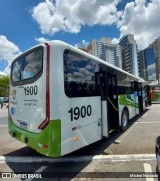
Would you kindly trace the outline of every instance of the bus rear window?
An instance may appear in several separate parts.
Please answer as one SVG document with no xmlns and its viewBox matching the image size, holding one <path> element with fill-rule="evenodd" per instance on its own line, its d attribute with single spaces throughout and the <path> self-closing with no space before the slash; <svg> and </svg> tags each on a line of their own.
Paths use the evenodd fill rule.
<svg viewBox="0 0 160 181">
<path fill-rule="evenodd" d="M 21 56 L 12 63 L 12 67 L 11 74 L 12 83 L 18 83 L 20 81 L 31 80 L 37 76 L 42 70 L 42 66 L 43 62 L 42 60 L 43 55 L 42 48 L 40 48 L 25 54 Z"/>
</svg>

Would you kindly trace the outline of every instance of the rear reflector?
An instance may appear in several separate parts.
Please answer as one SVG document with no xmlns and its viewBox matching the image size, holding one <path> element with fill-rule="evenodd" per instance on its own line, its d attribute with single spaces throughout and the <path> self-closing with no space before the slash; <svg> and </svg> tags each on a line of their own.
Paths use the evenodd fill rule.
<svg viewBox="0 0 160 181">
<path fill-rule="evenodd" d="M 77 129 L 77 127 L 73 127 L 72 130 L 73 131 Z"/>
<path fill-rule="evenodd" d="M 78 140 L 78 137 L 75 137 L 71 140 L 76 141 Z"/>
<path fill-rule="evenodd" d="M 38 143 L 38 146 L 42 148 L 48 148 L 48 145 L 45 145 Z"/>
</svg>

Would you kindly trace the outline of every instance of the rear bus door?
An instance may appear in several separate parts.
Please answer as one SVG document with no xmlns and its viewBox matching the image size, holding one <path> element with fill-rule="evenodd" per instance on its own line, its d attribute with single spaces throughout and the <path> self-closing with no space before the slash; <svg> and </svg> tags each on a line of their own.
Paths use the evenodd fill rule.
<svg viewBox="0 0 160 181">
<path fill-rule="evenodd" d="M 134 96 L 134 105 L 133 103 L 134 108 L 133 110 L 135 115 L 141 113 L 143 110 L 143 104 L 142 89 L 142 84 L 135 81 L 131 83 L 132 92 Z"/>
<path fill-rule="evenodd" d="M 115 74 L 107 73 L 107 89 L 108 95 L 107 99 L 108 105 L 108 115 L 109 127 L 109 131 L 111 131 L 115 129 L 118 129 L 119 127 L 119 120 L 118 103 L 117 86 L 117 78 Z"/>
<path fill-rule="evenodd" d="M 115 74 L 112 74 L 106 71 L 101 71 L 100 73 L 101 91 L 101 95 L 102 103 L 101 101 L 102 107 L 102 136 L 108 137 L 108 136 L 111 131 L 119 128 L 119 120 L 118 103 L 117 86 L 117 78 Z"/>
<path fill-rule="evenodd" d="M 142 84 L 141 83 L 137 83 L 137 87 L 138 97 L 139 111 L 139 113 L 142 113 L 143 111 L 143 99 L 142 88 Z"/>
</svg>

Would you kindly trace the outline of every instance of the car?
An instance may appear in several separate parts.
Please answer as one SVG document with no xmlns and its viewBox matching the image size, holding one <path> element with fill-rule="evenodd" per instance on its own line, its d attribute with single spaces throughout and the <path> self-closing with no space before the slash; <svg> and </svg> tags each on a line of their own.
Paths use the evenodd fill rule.
<svg viewBox="0 0 160 181">
<path fill-rule="evenodd" d="M 0 105 L 3 101 L 3 97 L 0 97 Z"/>
<path fill-rule="evenodd" d="M 4 97 L 6 98 L 1 99 L 1 108 L 3 108 L 5 106 L 7 109 L 9 105 L 9 97 Z"/>
<path fill-rule="evenodd" d="M 4 107 L 3 106 L 3 97 L 0 97 L 0 108 Z"/>
</svg>

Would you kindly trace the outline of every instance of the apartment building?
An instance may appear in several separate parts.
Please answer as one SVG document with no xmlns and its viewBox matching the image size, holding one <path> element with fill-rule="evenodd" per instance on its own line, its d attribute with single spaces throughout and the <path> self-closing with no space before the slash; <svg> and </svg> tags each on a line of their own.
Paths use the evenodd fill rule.
<svg viewBox="0 0 160 181">
<path fill-rule="evenodd" d="M 104 37 L 99 40 L 94 39 L 93 38 L 87 48 L 82 48 L 82 46 L 79 46 L 79 48 L 105 61 L 120 68 L 122 68 L 122 62 L 121 47 L 118 45 L 112 44 L 110 38 L 109 38 Z"/>
<path fill-rule="evenodd" d="M 138 52 L 138 59 L 140 71 L 140 77 L 147 81 L 151 82 L 156 80 L 157 75 L 156 74 L 155 58 L 154 53 L 154 49 L 152 48 L 147 48 Z"/>
<path fill-rule="evenodd" d="M 154 42 L 149 45 L 149 48 L 153 48 L 154 50 L 155 60 L 155 64 L 156 70 L 155 68 L 156 72 L 156 79 L 159 80 L 160 78 L 160 37 L 158 38 L 154 41 Z"/>
<path fill-rule="evenodd" d="M 134 35 L 130 34 L 129 34 L 125 36 L 124 36 L 120 39 L 119 44 L 121 46 L 122 54 L 122 69 L 136 76 L 139 76 L 138 66 L 137 55 L 137 48 L 136 41 L 134 39 Z"/>
</svg>

